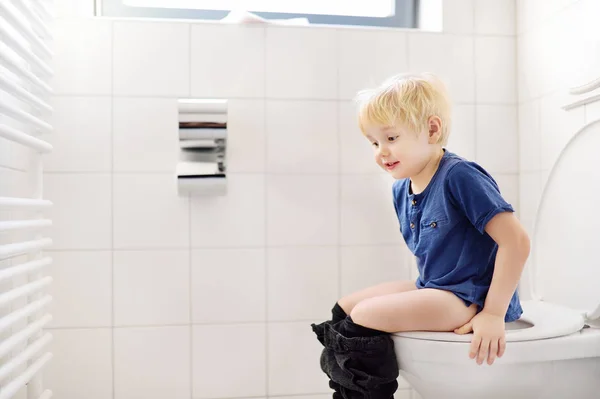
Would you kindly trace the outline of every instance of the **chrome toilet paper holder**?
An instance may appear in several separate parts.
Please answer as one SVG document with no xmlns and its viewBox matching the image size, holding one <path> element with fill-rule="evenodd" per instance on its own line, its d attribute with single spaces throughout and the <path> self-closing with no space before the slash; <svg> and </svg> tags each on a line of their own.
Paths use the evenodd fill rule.
<svg viewBox="0 0 600 399">
<path fill-rule="evenodd" d="M 178 190 L 179 194 L 205 195 L 226 194 L 227 150 L 227 127 L 228 107 L 227 100 L 215 99 L 178 99 L 178 122 L 179 160 L 176 170 Z"/>
</svg>

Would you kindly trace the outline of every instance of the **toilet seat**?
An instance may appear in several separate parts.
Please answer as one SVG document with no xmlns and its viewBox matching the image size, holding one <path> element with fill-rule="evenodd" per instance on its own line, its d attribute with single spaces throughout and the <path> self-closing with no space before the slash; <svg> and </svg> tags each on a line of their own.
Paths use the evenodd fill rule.
<svg viewBox="0 0 600 399">
<path fill-rule="evenodd" d="M 583 314 L 562 306 L 540 301 L 523 301 L 522 305 L 524 312 L 522 317 L 517 321 L 511 323 L 507 323 L 506 336 L 505 335 L 506 342 L 515 342 L 539 340 L 569 335 L 581 330 L 585 324 L 585 319 Z M 459 335 L 452 332 L 404 332 L 392 334 L 398 337 L 435 341 L 456 342 L 470 342 L 472 338 L 472 334 Z"/>
</svg>

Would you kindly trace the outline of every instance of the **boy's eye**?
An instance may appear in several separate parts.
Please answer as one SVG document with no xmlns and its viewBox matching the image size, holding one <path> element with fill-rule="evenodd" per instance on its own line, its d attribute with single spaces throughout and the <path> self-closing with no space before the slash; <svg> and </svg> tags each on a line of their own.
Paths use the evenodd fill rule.
<svg viewBox="0 0 600 399">
<path fill-rule="evenodd" d="M 395 141 L 398 137 L 399 136 L 390 136 L 392 137 L 388 137 L 388 141 L 391 142 Z"/>
<path fill-rule="evenodd" d="M 372 146 L 376 147 L 379 145 L 377 144 L 379 143 L 375 142 L 370 143 L 372 144 Z"/>
</svg>

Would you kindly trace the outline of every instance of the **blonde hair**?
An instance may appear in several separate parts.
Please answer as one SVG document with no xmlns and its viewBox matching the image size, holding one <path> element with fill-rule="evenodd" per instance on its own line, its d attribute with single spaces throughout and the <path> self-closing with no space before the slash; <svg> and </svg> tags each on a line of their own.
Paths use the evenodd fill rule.
<svg viewBox="0 0 600 399">
<path fill-rule="evenodd" d="M 447 145 L 451 120 L 451 103 L 444 83 L 432 73 L 421 73 L 419 74 L 400 74 L 387 79 L 378 87 L 361 91 L 357 95 L 359 127 L 364 134 L 368 125 L 395 126 L 399 121 L 417 132 L 428 129 L 428 119 L 432 116 L 438 116 L 441 120 L 441 134 L 438 144 Z"/>
</svg>

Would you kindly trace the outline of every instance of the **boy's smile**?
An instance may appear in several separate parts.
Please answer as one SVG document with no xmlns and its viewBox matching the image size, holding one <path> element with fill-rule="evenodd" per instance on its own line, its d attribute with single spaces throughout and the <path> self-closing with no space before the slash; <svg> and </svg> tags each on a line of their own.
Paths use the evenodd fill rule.
<svg viewBox="0 0 600 399">
<path fill-rule="evenodd" d="M 392 162 L 386 162 L 384 163 L 386 170 L 391 171 L 401 162 L 398 161 L 394 161 Z"/>
</svg>

